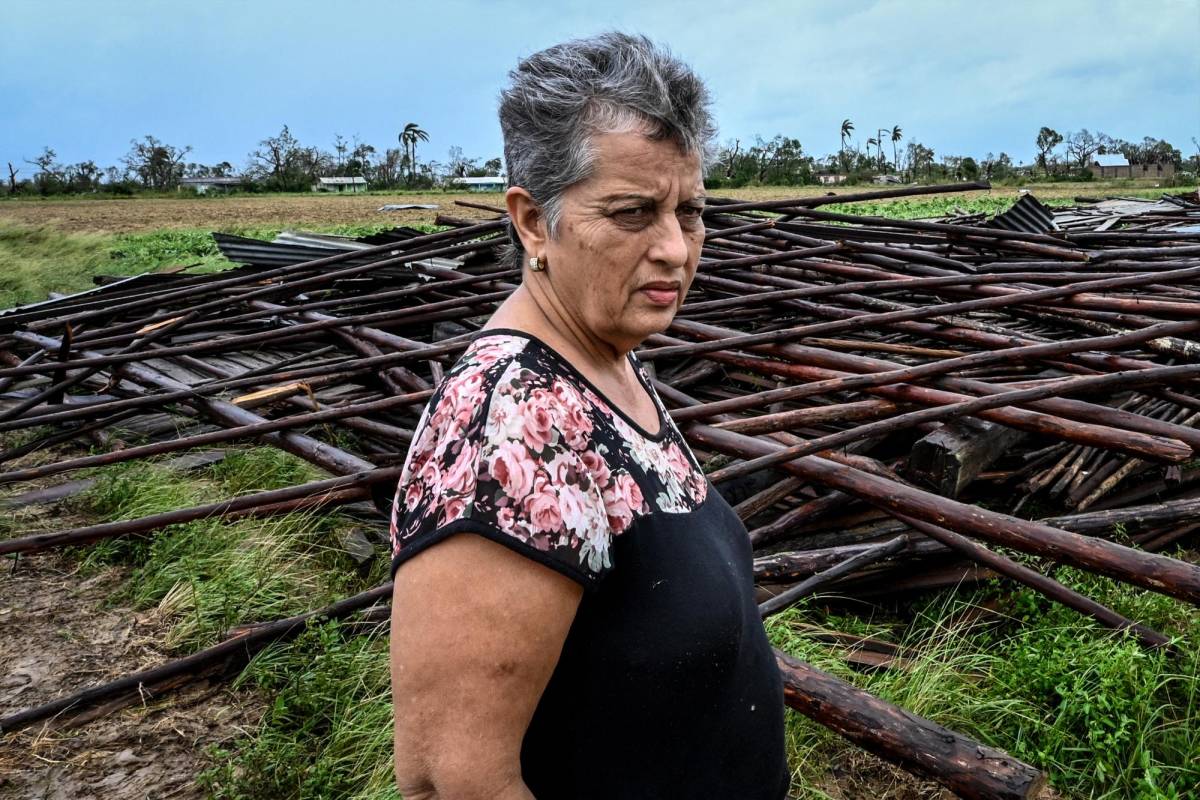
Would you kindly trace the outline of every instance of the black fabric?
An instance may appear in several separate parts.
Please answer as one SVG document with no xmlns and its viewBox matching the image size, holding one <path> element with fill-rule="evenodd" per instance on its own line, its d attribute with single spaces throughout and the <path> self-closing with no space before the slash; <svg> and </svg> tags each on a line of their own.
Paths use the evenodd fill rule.
<svg viewBox="0 0 1200 800">
<path fill-rule="evenodd" d="M 523 744 L 522 764 L 527 784 L 538 800 L 562 798 L 783 798 L 789 782 L 783 743 L 783 705 L 781 681 L 754 602 L 750 549 L 744 528 L 718 492 L 710 491 L 704 504 L 691 514 L 651 516 L 635 523 L 632 530 L 617 540 L 613 571 L 598 591 L 584 596 L 558 666 L 540 702 Z"/>
<path fill-rule="evenodd" d="M 492 331 L 475 342 L 434 395 L 420 425 L 393 506 L 394 568 L 450 535 L 481 534 L 570 577 L 587 587 L 553 674 L 524 739 L 521 758 L 524 780 L 538 800 L 605 798 L 736 798 L 774 800 L 784 797 L 789 782 L 784 746 L 782 683 L 754 601 L 751 550 L 745 528 L 722 497 L 710 485 L 643 374 L 641 381 L 658 406 L 660 429 L 652 434 L 636 425 L 551 349 L 532 337 L 512 331 Z M 539 492 L 555 492 L 559 509 L 548 508 Z"/>
</svg>

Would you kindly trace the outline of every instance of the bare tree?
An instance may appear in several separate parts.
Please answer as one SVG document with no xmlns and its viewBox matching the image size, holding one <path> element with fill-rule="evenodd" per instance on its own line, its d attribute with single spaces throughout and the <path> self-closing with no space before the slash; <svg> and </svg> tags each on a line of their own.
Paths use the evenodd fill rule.
<svg viewBox="0 0 1200 800">
<path fill-rule="evenodd" d="M 11 161 L 7 162 L 9 174 L 9 194 L 16 194 L 16 176 L 20 171 L 14 168 Z"/>
<path fill-rule="evenodd" d="M 733 148 L 726 150 L 727 156 L 725 168 L 725 175 L 726 179 L 732 178 L 734 173 L 734 166 L 740 150 L 740 139 L 735 139 Z"/>
<path fill-rule="evenodd" d="M 26 163 L 37 168 L 34 178 L 34 183 L 39 193 L 45 195 L 62 186 L 62 173 L 61 166 L 56 162 L 57 154 L 53 149 L 47 146 L 43 148 L 43 152 L 32 160 L 26 159 Z"/>
<path fill-rule="evenodd" d="M 270 187 L 277 190 L 293 190 L 301 188 L 304 178 L 301 162 L 304 158 L 304 150 L 285 124 L 279 134 L 260 141 L 259 148 L 249 154 L 251 172 L 266 180 Z"/>
<path fill-rule="evenodd" d="M 1049 166 L 1049 155 L 1063 140 L 1061 134 L 1051 128 L 1043 126 L 1038 133 L 1036 140 L 1036 144 L 1038 151 L 1037 162 L 1048 175 L 1050 171 Z"/>
<path fill-rule="evenodd" d="M 335 133 L 334 149 L 337 154 L 337 166 L 339 170 L 344 166 L 346 153 L 348 152 L 349 148 L 347 141 L 340 133 Z"/>
<path fill-rule="evenodd" d="M 177 148 L 160 141 L 153 136 L 147 134 L 142 141 L 131 140 L 131 151 L 122 159 L 130 173 L 134 174 L 142 183 L 145 188 L 159 191 L 174 188 L 182 177 L 185 169 L 184 158 L 193 149 L 189 146 Z"/>
<path fill-rule="evenodd" d="M 1077 132 L 1069 133 L 1065 141 L 1068 153 L 1074 158 L 1080 170 L 1086 169 L 1090 159 L 1099 149 L 1102 142 L 1085 128 Z"/>
</svg>

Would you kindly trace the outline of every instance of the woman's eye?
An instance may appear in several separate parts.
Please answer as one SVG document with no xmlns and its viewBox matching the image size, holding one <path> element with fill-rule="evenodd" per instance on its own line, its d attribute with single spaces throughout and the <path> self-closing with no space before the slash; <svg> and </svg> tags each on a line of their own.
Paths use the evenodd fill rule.
<svg viewBox="0 0 1200 800">
<path fill-rule="evenodd" d="M 647 209 L 643 206 L 638 206 L 621 209 L 616 212 L 616 216 L 622 219 L 629 220 L 637 220 L 646 216 Z"/>
<path fill-rule="evenodd" d="M 679 211 L 680 215 L 691 218 L 699 218 L 703 212 L 703 207 L 690 205 L 686 206 L 682 206 Z"/>
</svg>

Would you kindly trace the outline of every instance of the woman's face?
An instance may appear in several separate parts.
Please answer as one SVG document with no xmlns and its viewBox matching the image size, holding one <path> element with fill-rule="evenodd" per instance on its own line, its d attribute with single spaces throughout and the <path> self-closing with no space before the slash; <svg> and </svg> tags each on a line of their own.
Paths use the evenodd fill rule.
<svg viewBox="0 0 1200 800">
<path fill-rule="evenodd" d="M 562 210 L 556 237 L 545 242 L 544 253 L 549 268 L 542 274 L 565 311 L 588 333 L 622 352 L 633 349 L 651 334 L 667 328 L 684 299 L 696 271 L 705 234 L 701 214 L 705 200 L 699 154 L 684 155 L 672 140 L 652 140 L 639 133 L 598 134 L 593 140 L 596 154 L 592 176 L 570 187 L 563 195 Z"/>
</svg>

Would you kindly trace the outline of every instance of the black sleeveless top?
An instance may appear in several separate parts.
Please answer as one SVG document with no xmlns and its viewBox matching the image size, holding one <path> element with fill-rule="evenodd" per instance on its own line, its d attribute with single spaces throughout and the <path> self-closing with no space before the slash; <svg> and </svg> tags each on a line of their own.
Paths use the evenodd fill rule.
<svg viewBox="0 0 1200 800">
<path fill-rule="evenodd" d="M 490 330 L 478 336 L 433 395 L 419 423 L 392 507 L 393 573 L 405 560 L 455 533 L 468 532 L 487 537 L 579 582 L 586 590 L 556 666 L 524 738 L 521 758 L 524 781 L 538 800 L 585 800 L 589 798 L 724 798 L 779 800 L 790 782 L 785 756 L 782 683 L 754 601 L 750 547 L 745 527 L 710 484 L 636 361 L 638 375 L 659 410 L 660 431 L 651 435 L 607 401 L 592 384 L 548 346 L 522 331 Z"/>
</svg>

